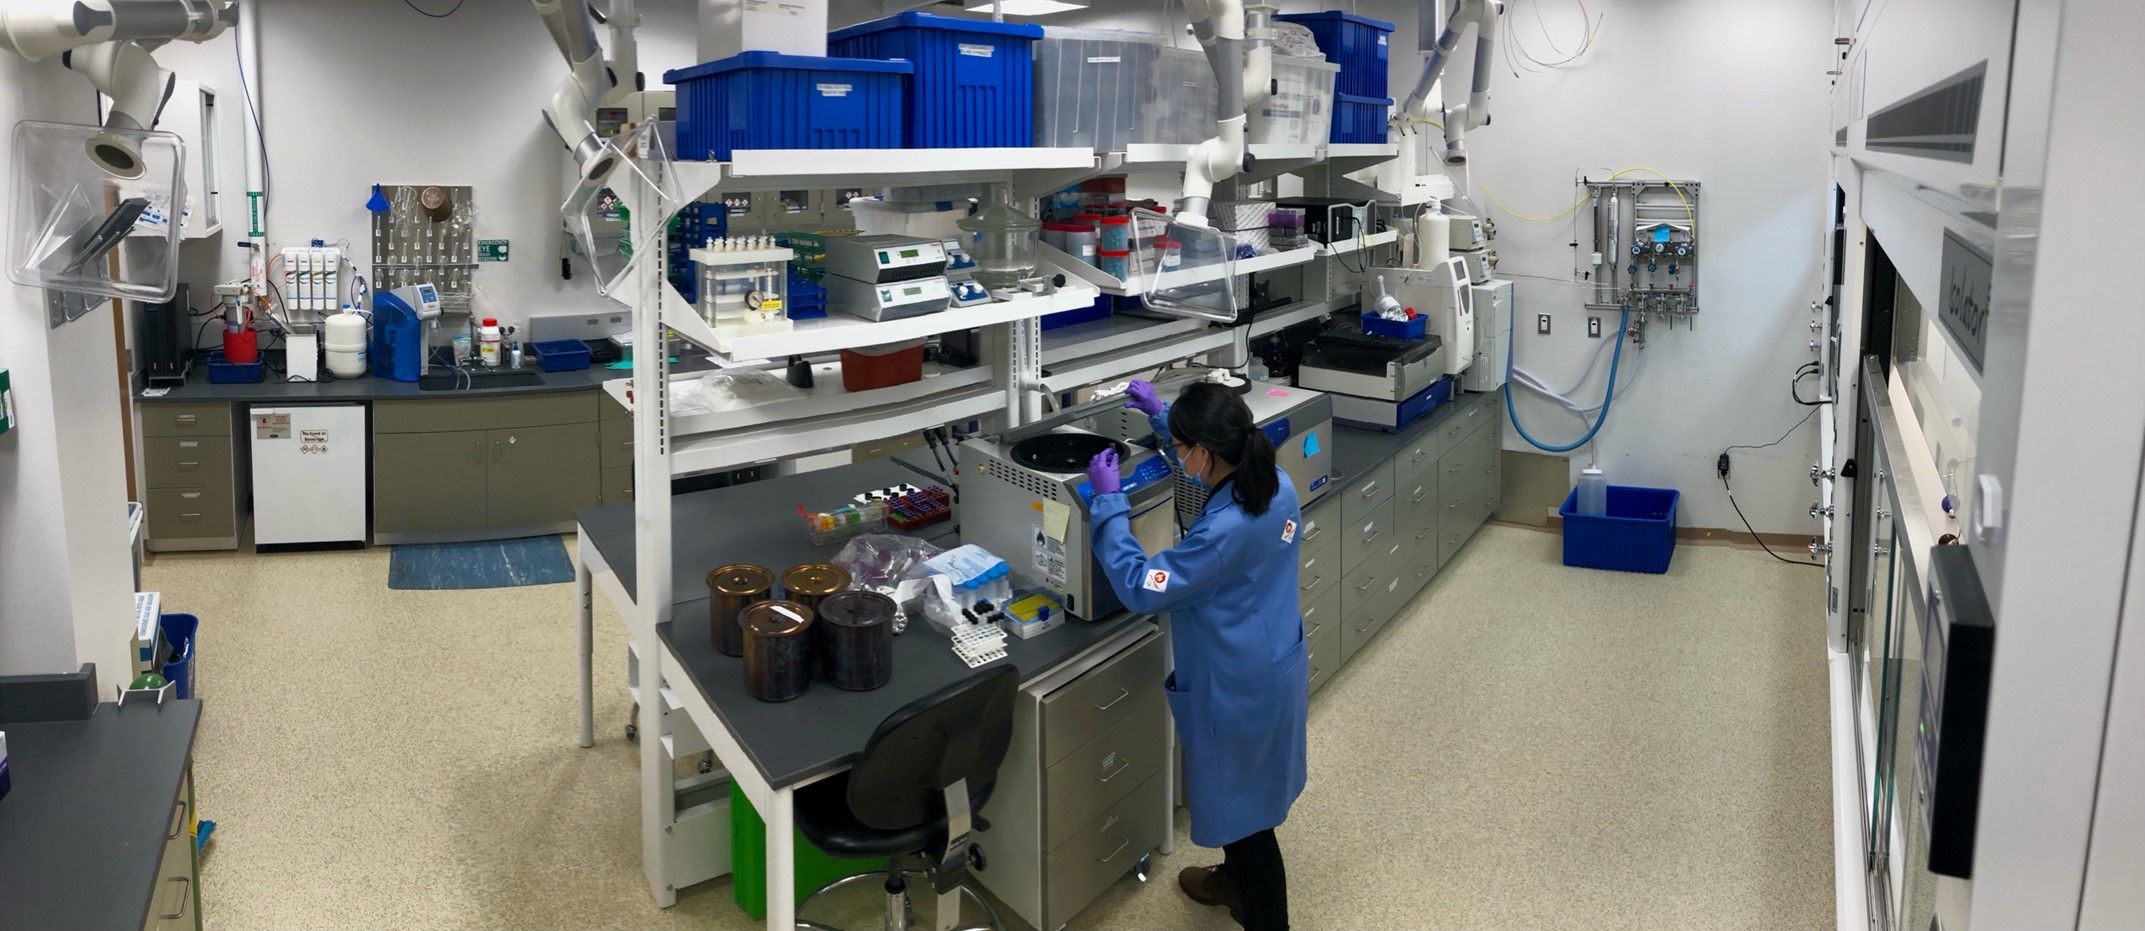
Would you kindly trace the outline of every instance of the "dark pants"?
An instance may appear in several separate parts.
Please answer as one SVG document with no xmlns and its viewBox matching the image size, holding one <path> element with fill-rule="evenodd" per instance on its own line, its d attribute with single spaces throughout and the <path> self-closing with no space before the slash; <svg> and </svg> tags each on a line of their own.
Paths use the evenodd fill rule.
<svg viewBox="0 0 2145 931">
<path fill-rule="evenodd" d="M 1242 926 L 1249 931 L 1285 931 L 1289 928 L 1285 869 L 1275 832 L 1269 828 L 1224 846 L 1224 868 L 1238 891 L 1242 908 Z"/>
</svg>

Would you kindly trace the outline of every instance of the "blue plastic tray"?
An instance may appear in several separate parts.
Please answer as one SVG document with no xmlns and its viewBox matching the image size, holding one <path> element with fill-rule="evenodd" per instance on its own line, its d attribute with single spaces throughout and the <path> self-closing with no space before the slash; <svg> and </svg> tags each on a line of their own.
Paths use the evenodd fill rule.
<svg viewBox="0 0 2145 931">
<path fill-rule="evenodd" d="M 751 52 L 665 73 L 665 80 L 678 88 L 678 158 L 693 160 L 727 160 L 736 149 L 827 149 L 898 148 L 903 146 L 905 85 L 914 69 L 909 62 L 779 55 L 771 52 Z"/>
<path fill-rule="evenodd" d="M 1677 490 L 1630 486 L 1610 485 L 1607 490 L 1606 516 L 1593 517 L 1579 514 L 1575 487 L 1558 511 L 1563 523 L 1563 562 L 1569 566 L 1658 574 L 1667 572 L 1674 552 L 1676 513 L 1680 496 Z"/>
<path fill-rule="evenodd" d="M 830 54 L 849 58 L 909 61 L 915 69 L 906 97 L 906 146 L 922 148 L 985 147 L 1023 147 L 1033 145 L 1034 70 L 1032 45 L 1044 35 L 1040 25 L 997 23 L 912 11 L 831 32 L 828 47 Z"/>
<path fill-rule="evenodd" d="M 1389 36 L 1396 29 L 1394 24 L 1346 12 L 1328 11 L 1315 13 L 1281 14 L 1274 17 L 1278 21 L 1295 23 L 1309 28 L 1326 59 L 1340 66 L 1336 87 L 1338 93 L 1364 97 L 1389 97 L 1388 68 Z"/>
<path fill-rule="evenodd" d="M 543 372 L 565 372 L 589 369 L 592 354 L 588 345 L 581 340 L 564 339 L 532 342 L 529 346 Z"/>
<path fill-rule="evenodd" d="M 1404 322 L 1388 320 L 1373 313 L 1361 314 L 1362 329 L 1366 334 L 1405 339 L 1423 339 L 1427 334 L 1428 317 L 1420 315 L 1411 318 Z"/>
<path fill-rule="evenodd" d="M 206 362 L 210 382 L 214 384 L 248 384 L 261 382 L 263 373 L 263 362 L 257 357 L 255 362 L 245 364 L 228 362 L 221 350 L 211 350 Z"/>
</svg>

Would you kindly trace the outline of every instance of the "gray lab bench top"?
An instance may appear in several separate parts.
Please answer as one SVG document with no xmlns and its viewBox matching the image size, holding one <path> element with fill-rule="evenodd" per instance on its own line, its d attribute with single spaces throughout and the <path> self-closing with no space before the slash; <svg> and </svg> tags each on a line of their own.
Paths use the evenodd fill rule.
<svg viewBox="0 0 2145 931">
<path fill-rule="evenodd" d="M 0 807 L 0 928 L 140 928 L 149 906 L 201 710 L 199 700 L 168 700 L 160 707 L 149 701 L 99 705 L 88 720 L 5 725 L 13 786 Z"/>
<path fill-rule="evenodd" d="M 1461 416 L 1466 408 L 1479 402 L 1480 395 L 1459 393 L 1427 415 L 1395 432 L 1388 432 L 1336 424 L 1333 454 L 1333 470 L 1335 481 L 1344 483 L 1355 476 L 1366 474 L 1399 454 L 1402 450 L 1435 430 L 1447 425 L 1452 417 Z"/>
<path fill-rule="evenodd" d="M 541 380 L 539 384 L 508 387 L 424 390 L 414 382 L 400 382 L 368 375 L 352 379 L 338 379 L 316 383 L 267 381 L 249 384 L 213 384 L 208 381 L 206 364 L 196 365 L 185 383 L 160 396 L 144 396 L 138 387 L 134 395 L 137 403 L 201 402 L 345 402 L 412 399 L 428 400 L 525 395 L 586 390 L 599 387 L 605 381 L 632 376 L 631 370 L 597 366 L 579 371 L 554 373 L 542 372 L 532 361 L 524 370 L 537 374 Z M 711 364 L 697 358 L 670 366 L 673 373 L 711 370 Z"/>
<path fill-rule="evenodd" d="M 813 511 L 831 510 L 859 491 L 917 480 L 917 474 L 892 462 L 880 460 L 673 497 L 673 618 L 657 630 L 684 667 L 695 689 L 707 700 L 771 784 L 780 789 L 850 764 L 861 752 L 874 729 L 890 712 L 972 673 L 952 652 L 946 637 L 923 625 L 894 638 L 893 677 L 887 686 L 868 692 L 846 692 L 818 680 L 799 698 L 785 703 L 763 703 L 744 693 L 742 661 L 712 649 L 704 575 L 715 566 L 736 562 L 757 563 L 778 574 L 793 564 L 831 559 L 840 545 L 814 546 L 806 539 L 795 510 L 799 505 Z M 1097 622 L 1071 622 L 1034 639 L 1008 641 L 1008 658 L 1026 683 L 1133 625 L 1151 623 L 1150 619 L 1121 612 Z M 588 508 L 576 513 L 583 532 L 629 593 L 635 590 L 632 504 Z M 939 524 L 925 530 L 942 547 L 959 545 L 948 524 Z"/>
</svg>

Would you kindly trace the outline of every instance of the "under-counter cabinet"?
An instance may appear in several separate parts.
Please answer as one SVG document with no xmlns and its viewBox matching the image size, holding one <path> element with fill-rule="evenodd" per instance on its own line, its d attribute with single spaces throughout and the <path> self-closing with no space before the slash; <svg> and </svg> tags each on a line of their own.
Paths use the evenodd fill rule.
<svg viewBox="0 0 2145 931">
<path fill-rule="evenodd" d="M 238 541 L 240 501 L 237 490 L 232 407 L 229 403 L 173 404 L 142 405 L 141 426 L 148 535 L 147 548 L 157 552 L 235 549 Z"/>
<path fill-rule="evenodd" d="M 525 397 L 392 401 L 375 402 L 372 476 L 375 543 L 429 542 L 497 538 L 571 531 L 573 511 L 602 501 L 597 391 L 578 391 Z"/>
</svg>

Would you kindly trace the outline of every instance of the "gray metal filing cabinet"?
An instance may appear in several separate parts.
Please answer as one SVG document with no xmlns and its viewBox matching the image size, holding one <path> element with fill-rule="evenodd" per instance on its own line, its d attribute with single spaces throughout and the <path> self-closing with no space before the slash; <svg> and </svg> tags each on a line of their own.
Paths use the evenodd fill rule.
<svg viewBox="0 0 2145 931">
<path fill-rule="evenodd" d="M 1173 827 L 1169 814 L 1171 780 L 1163 773 L 1168 756 L 1168 711 L 1161 686 L 1168 667 L 1163 635 L 1145 625 L 1135 641 L 1029 685 L 1017 697 L 1013 740 L 992 798 L 982 813 L 992 826 L 976 835 L 986 863 L 974 876 L 1033 928 L 1058 929 L 1165 841 Z"/>
<path fill-rule="evenodd" d="M 240 501 L 235 480 L 236 452 L 232 430 L 233 416 L 231 403 L 141 405 L 141 427 L 147 497 L 148 549 L 159 552 L 237 548 Z"/>
<path fill-rule="evenodd" d="M 1494 512 L 1500 495 L 1503 394 L 1463 395 L 1434 416 L 1427 428 L 1412 432 L 1390 455 L 1351 476 L 1307 511 L 1300 580 L 1300 602 L 1311 659 L 1311 686 L 1314 691 L 1405 608 Z M 1357 437 L 1343 434 L 1336 442 L 1349 443 Z M 1325 539 L 1329 526 L 1338 539 Z"/>
</svg>

